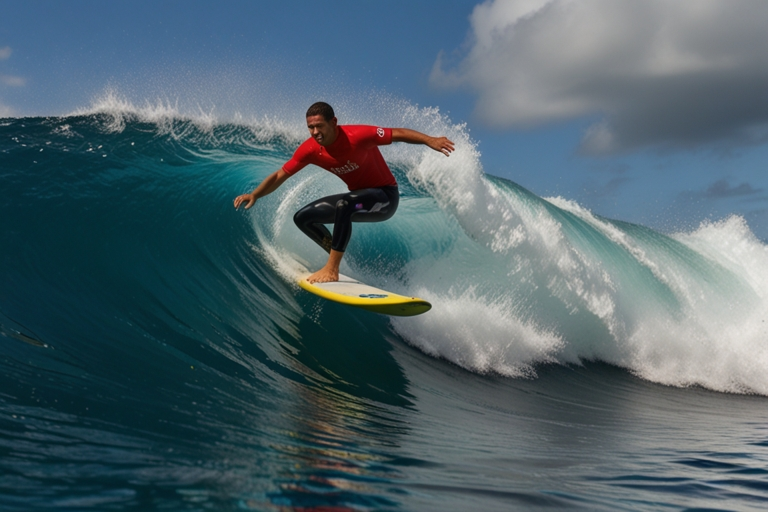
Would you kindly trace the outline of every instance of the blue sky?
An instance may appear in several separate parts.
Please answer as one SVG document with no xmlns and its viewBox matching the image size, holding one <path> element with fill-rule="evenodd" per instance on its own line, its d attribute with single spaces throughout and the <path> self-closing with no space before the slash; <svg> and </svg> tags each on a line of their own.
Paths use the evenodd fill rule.
<svg viewBox="0 0 768 512">
<path fill-rule="evenodd" d="M 202 111 L 255 113 L 266 104 L 285 104 L 340 90 L 361 96 L 375 90 L 423 107 L 437 107 L 455 123 L 466 123 L 480 150 L 485 172 L 512 180 L 542 196 L 560 196 L 574 200 L 598 214 L 670 231 L 695 228 L 702 220 L 719 220 L 731 214 L 743 215 L 756 235 L 768 240 L 768 30 L 768 3 L 761 0 L 635 1 L 594 0 L 390 1 L 267 2 L 263 1 L 3 1 L 0 5 L 0 116 L 61 115 L 86 106 L 110 88 L 136 102 L 177 101 L 196 103 Z"/>
</svg>

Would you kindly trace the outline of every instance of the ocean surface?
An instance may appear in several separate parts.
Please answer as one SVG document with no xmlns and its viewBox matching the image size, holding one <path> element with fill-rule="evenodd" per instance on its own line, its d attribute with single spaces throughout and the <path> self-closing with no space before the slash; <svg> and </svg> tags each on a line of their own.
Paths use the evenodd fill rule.
<svg viewBox="0 0 768 512">
<path fill-rule="evenodd" d="M 273 118 L 222 121 L 182 116 L 171 108 L 137 108 L 114 99 L 62 118 L 0 118 L 0 510 L 69 510 L 460 511 L 471 510 L 762 510 L 768 507 L 768 249 L 738 216 L 673 234 L 604 218 L 565 198 L 540 198 L 516 183 L 484 174 L 476 149 L 463 126 L 453 125 L 436 110 L 409 107 L 385 122 L 450 136 L 459 146 L 450 159 L 419 146 L 395 145 L 382 149 L 401 185 L 402 200 L 397 216 L 383 224 L 356 225 L 342 270 L 371 284 L 432 301 L 433 310 L 415 318 L 390 318 L 323 301 L 294 285 L 298 269 L 319 267 L 326 256 L 293 226 L 292 213 L 318 195 L 345 190 L 338 178 L 309 167 L 246 212 L 233 210 L 232 200 L 278 168 L 306 135 L 300 124 Z"/>
</svg>

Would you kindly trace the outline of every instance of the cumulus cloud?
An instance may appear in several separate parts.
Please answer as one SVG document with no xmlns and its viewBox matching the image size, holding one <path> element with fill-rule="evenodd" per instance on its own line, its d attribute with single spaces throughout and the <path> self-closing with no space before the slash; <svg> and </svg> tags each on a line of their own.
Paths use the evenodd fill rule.
<svg viewBox="0 0 768 512">
<path fill-rule="evenodd" d="M 25 85 L 26 81 L 24 78 L 17 76 L 0 74 L 0 84 L 13 87 L 20 87 Z M 9 58 L 12 52 L 11 48 L 7 46 L 3 47 L 0 47 L 0 60 L 5 60 Z"/>
<path fill-rule="evenodd" d="M 700 195 L 707 198 L 715 199 L 737 197 L 752 196 L 760 193 L 763 189 L 757 189 L 746 183 L 742 183 L 736 186 L 731 186 L 726 180 L 722 179 L 715 182 L 711 185 L 702 193 Z"/>
<path fill-rule="evenodd" d="M 15 116 L 14 115 L 14 111 L 10 107 L 5 105 L 0 101 L 0 118 L 9 117 Z"/>
<path fill-rule="evenodd" d="M 720 179 L 703 188 L 695 190 L 682 191 L 678 193 L 679 207 L 690 208 L 690 205 L 701 203 L 701 201 L 735 201 L 741 204 L 743 209 L 750 209 L 747 205 L 759 205 L 764 207 L 768 199 L 763 188 L 756 188 L 752 184 L 745 182 L 734 184 L 726 179 Z M 764 208 L 757 210 L 751 210 L 750 216 L 756 216 L 757 212 L 764 211 Z"/>
<path fill-rule="evenodd" d="M 580 148 L 590 154 L 607 154 L 649 146 L 694 147 L 709 143 L 750 144 L 768 142 L 768 8 L 765 0 L 700 0 L 685 2 L 677 0 L 490 0 L 474 8 L 471 20 L 472 43 L 464 57 L 455 65 L 447 65 L 442 54 L 434 64 L 430 79 L 434 87 L 462 88 L 477 92 L 476 115 L 488 124 L 499 127 L 525 127 L 583 117 L 598 119 L 586 132 Z"/>
<path fill-rule="evenodd" d="M 7 75 L 0 75 L 0 83 L 8 86 L 17 87 L 23 86 L 26 84 L 26 80 L 22 77 Z"/>
</svg>

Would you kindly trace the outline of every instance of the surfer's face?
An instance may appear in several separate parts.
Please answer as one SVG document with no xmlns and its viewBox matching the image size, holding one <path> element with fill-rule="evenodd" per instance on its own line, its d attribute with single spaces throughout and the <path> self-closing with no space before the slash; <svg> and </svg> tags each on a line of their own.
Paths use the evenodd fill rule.
<svg viewBox="0 0 768 512">
<path fill-rule="evenodd" d="M 334 142 L 336 137 L 337 121 L 336 117 L 328 121 L 321 115 L 314 115 L 306 118 L 311 137 L 315 139 L 321 146 L 328 146 Z"/>
</svg>

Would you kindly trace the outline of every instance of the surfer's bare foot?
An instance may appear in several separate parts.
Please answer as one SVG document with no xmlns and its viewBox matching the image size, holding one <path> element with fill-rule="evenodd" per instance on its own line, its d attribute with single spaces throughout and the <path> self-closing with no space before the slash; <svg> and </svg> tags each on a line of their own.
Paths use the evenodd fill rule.
<svg viewBox="0 0 768 512">
<path fill-rule="evenodd" d="M 325 266 L 321 269 L 309 276 L 307 279 L 308 283 L 334 282 L 339 280 L 339 268 L 344 253 L 331 249 L 329 258 Z"/>
<path fill-rule="evenodd" d="M 339 276 L 338 271 L 334 272 L 325 268 L 323 268 L 306 278 L 309 283 L 335 282 L 339 280 Z"/>
</svg>

